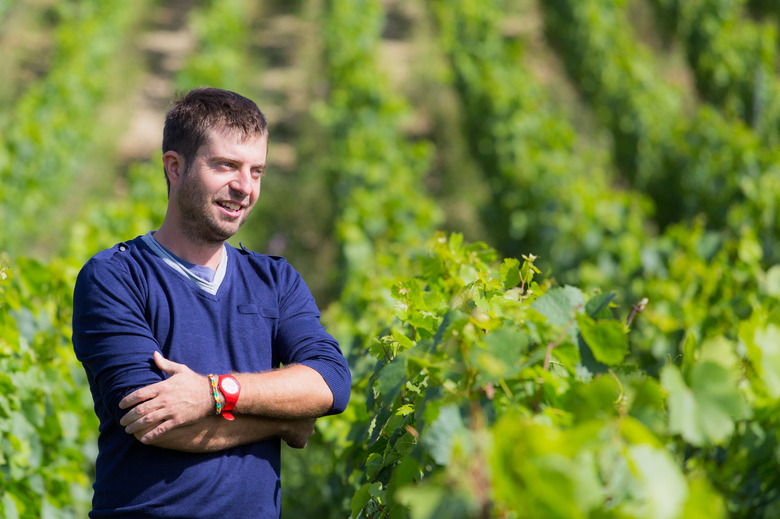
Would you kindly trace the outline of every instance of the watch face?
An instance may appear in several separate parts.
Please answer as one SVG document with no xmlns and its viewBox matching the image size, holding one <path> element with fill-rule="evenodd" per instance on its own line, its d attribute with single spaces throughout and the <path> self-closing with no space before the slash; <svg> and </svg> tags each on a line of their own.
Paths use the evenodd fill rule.
<svg viewBox="0 0 780 519">
<path fill-rule="evenodd" d="M 221 383 L 221 388 L 224 393 L 233 394 L 237 393 L 239 389 L 238 384 L 235 379 L 231 378 L 224 378 Z"/>
</svg>

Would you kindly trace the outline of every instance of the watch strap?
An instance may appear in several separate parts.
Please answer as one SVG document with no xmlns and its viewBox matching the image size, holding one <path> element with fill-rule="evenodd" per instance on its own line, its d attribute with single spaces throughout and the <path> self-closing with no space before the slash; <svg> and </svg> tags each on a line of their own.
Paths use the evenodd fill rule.
<svg viewBox="0 0 780 519">
<path fill-rule="evenodd" d="M 221 415 L 229 420 L 233 420 L 235 416 L 231 412 L 235 407 L 240 394 L 240 385 L 237 379 L 231 375 L 219 375 L 218 385 L 219 389 L 225 399 L 225 404 L 222 406 Z M 225 385 L 233 385 L 236 391 L 225 391 Z"/>
</svg>

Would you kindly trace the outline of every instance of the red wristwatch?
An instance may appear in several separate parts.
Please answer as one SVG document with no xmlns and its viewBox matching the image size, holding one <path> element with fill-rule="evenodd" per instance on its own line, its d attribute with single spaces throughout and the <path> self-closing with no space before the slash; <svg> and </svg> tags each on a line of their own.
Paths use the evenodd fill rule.
<svg viewBox="0 0 780 519">
<path fill-rule="evenodd" d="M 234 416 L 230 411 L 234 409 L 240 394 L 240 385 L 237 379 L 231 375 L 219 375 L 218 386 L 225 399 L 225 405 L 223 406 L 221 415 L 228 420 L 234 420 Z"/>
</svg>

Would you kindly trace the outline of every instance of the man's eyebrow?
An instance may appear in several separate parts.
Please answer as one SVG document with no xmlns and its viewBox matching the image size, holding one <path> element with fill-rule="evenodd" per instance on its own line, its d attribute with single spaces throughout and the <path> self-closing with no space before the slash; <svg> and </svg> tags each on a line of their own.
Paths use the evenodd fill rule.
<svg viewBox="0 0 780 519">
<path fill-rule="evenodd" d="M 242 162 L 240 158 L 220 155 L 209 156 L 206 160 L 209 162 L 227 162 L 238 163 Z M 251 165 L 253 167 L 265 167 L 266 163 L 259 163 Z"/>
<path fill-rule="evenodd" d="M 214 155 L 209 157 L 207 159 L 209 163 L 214 164 L 225 162 L 235 163 L 240 162 L 236 159 L 225 156 L 218 155 Z"/>
</svg>

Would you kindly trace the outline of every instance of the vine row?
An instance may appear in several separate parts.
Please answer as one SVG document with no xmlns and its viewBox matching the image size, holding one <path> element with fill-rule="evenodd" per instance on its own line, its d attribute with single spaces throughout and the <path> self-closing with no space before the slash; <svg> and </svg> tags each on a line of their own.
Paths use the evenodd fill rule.
<svg viewBox="0 0 780 519">
<path fill-rule="evenodd" d="M 770 145 L 776 144 L 780 135 L 780 106 L 777 101 L 780 85 L 775 76 L 778 44 L 776 26 L 766 22 L 758 24 L 745 16 L 746 2 L 724 2 L 713 0 L 698 0 L 687 2 L 679 2 L 675 0 L 653 0 L 652 4 L 663 31 L 669 34 L 677 34 L 683 43 L 689 63 L 693 71 L 697 89 L 702 98 L 720 108 L 724 113 L 741 119 L 762 137 L 763 141 Z"/>
<path fill-rule="evenodd" d="M 2 120 L 4 140 L 0 153 L 0 213 L 5 230 L 0 238 L 0 249 L 16 255 L 30 244 L 34 229 L 40 229 L 52 224 L 63 209 L 61 205 L 67 198 L 69 188 L 83 171 L 100 130 L 96 126 L 95 112 L 105 103 L 108 89 L 114 80 L 106 71 L 117 71 L 111 65 L 118 51 L 126 40 L 128 32 L 144 11 L 146 2 L 91 1 L 75 4 L 63 4 L 58 11 L 63 20 L 57 27 L 54 36 L 57 49 L 47 74 L 29 88 L 15 104 L 13 119 Z"/>
</svg>

